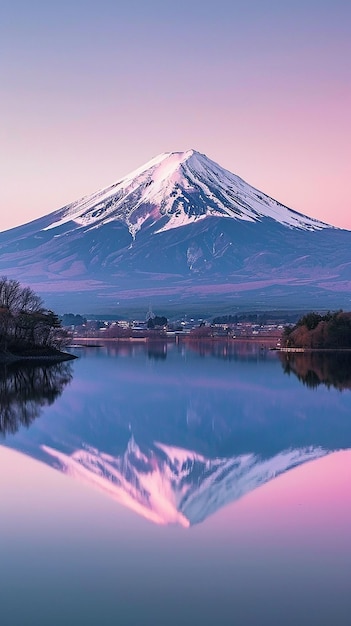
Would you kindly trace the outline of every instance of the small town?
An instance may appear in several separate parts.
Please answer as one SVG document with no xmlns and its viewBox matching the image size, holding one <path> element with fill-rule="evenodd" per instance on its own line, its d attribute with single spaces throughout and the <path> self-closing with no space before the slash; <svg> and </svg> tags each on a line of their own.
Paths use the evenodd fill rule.
<svg viewBox="0 0 351 626">
<path fill-rule="evenodd" d="M 183 339 L 195 340 L 199 339 L 228 340 L 242 340 L 267 341 L 275 343 L 279 342 L 283 332 L 285 323 L 267 319 L 264 323 L 249 321 L 233 321 L 231 316 L 225 316 L 229 320 L 223 322 L 224 318 L 215 318 L 211 320 L 205 320 L 201 318 L 182 318 L 170 322 L 165 316 L 155 315 L 150 307 L 144 319 L 103 320 L 87 319 L 81 315 L 65 314 L 62 318 L 62 325 L 71 333 L 72 339 L 136 340 L 155 340 L 159 339 L 176 342 Z"/>
</svg>

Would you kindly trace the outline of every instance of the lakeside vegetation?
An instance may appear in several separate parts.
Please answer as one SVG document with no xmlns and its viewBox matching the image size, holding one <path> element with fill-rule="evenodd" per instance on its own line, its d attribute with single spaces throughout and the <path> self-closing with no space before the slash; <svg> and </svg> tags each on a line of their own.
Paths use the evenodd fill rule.
<svg viewBox="0 0 351 626">
<path fill-rule="evenodd" d="M 321 315 L 315 312 L 309 313 L 301 317 L 295 325 L 285 327 L 282 338 L 282 347 L 289 348 L 324 349 L 351 349 L 351 312 L 345 312 L 340 310 L 335 312 L 329 312 L 325 315 Z"/>
<path fill-rule="evenodd" d="M 16 280 L 0 277 L 0 356 L 1 360 L 24 357 L 29 358 L 41 358 L 54 357 L 61 358 L 65 355 L 60 351 L 69 342 L 69 333 L 62 328 L 60 319 L 54 312 L 45 308 L 41 299 L 30 287 L 23 286 Z"/>
</svg>

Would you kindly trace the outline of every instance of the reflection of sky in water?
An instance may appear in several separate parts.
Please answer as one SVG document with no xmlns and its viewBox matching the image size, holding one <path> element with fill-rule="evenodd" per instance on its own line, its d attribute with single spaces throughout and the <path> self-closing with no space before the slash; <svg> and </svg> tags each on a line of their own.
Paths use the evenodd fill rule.
<svg viewBox="0 0 351 626">
<path fill-rule="evenodd" d="M 36 461 L 0 447 L 0 485 L 2 501 L 0 524 L 2 624 L 39 624 L 104 623 L 233 624 L 349 624 L 349 574 L 351 562 L 350 452 L 341 452 L 295 468 L 231 504 L 210 511 L 206 520 L 185 531 L 177 525 L 164 528 L 147 522 L 103 494 L 69 478 Z M 213 462 L 251 453 L 264 463 L 283 451 L 309 446 L 327 451 L 351 447 L 350 393 L 320 387 L 315 391 L 301 385 L 295 376 L 286 376 L 274 354 L 263 360 L 226 361 L 188 353 L 179 361 L 176 351 L 168 351 L 167 360 L 151 360 L 144 353 L 110 359 L 101 351 L 91 351 L 74 364 L 74 379 L 54 405 L 45 408 L 29 430 L 24 429 L 6 439 L 6 444 L 50 463 L 40 446 L 47 445 L 68 455 L 87 444 L 116 457 L 124 454 L 132 433 L 139 447 L 155 464 L 155 441 L 168 447 L 168 458 L 174 459 L 174 449 L 189 451 Z M 195 492 L 199 485 L 195 479 L 191 487 Z"/>
</svg>

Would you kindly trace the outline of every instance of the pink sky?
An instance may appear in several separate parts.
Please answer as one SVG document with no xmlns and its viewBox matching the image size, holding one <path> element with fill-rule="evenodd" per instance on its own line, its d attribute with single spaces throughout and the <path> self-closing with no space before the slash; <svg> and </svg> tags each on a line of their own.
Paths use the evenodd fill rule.
<svg viewBox="0 0 351 626">
<path fill-rule="evenodd" d="M 177 5 L 152 0 L 146 4 L 136 0 L 125 8 L 110 0 L 102 0 L 99 6 L 91 1 L 45 5 L 20 1 L 6 8 L 0 28 L 4 62 L 0 70 L 2 123 L 0 131 L 1 204 L 0 231 L 31 220 L 110 184 L 161 152 L 194 148 L 293 209 L 336 225 L 351 228 L 349 181 L 351 161 L 351 85 L 349 24 L 351 19 L 351 5 L 338 1 L 314 0 L 284 4 L 272 0 L 268 6 L 255 0 L 247 4 L 222 0 L 217 3 L 180 0 Z"/>
</svg>

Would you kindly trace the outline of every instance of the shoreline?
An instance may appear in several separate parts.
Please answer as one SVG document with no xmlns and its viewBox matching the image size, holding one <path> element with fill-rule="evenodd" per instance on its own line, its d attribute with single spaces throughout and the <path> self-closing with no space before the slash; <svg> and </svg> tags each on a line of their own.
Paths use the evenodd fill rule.
<svg viewBox="0 0 351 626">
<path fill-rule="evenodd" d="M 11 353 L 0 353 L 0 365 L 5 364 L 17 364 L 17 363 L 30 361 L 37 362 L 51 362 L 51 363 L 68 361 L 77 359 L 78 357 L 70 353 L 62 352 L 57 353 L 59 354 L 33 355 L 15 355 Z"/>
</svg>

